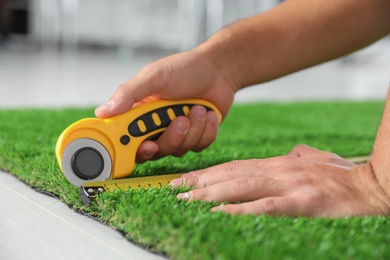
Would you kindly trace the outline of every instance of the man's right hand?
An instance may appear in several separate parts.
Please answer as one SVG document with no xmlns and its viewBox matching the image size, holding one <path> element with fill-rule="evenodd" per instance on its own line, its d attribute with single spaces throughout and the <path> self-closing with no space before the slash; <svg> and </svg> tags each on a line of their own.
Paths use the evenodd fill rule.
<svg viewBox="0 0 390 260">
<path fill-rule="evenodd" d="M 222 74 L 214 64 L 205 56 L 195 50 L 170 56 L 147 65 L 136 75 L 126 82 L 120 85 L 108 102 L 95 110 L 96 117 L 107 118 L 125 112 L 133 107 L 158 99 L 182 99 L 197 98 L 209 101 L 216 105 L 225 118 L 232 104 L 237 87 L 231 79 Z M 140 163 L 150 160 L 154 160 L 168 155 L 181 156 L 191 150 L 197 152 L 201 151 L 207 147 L 215 140 L 218 130 L 218 119 L 215 112 L 207 111 L 201 106 L 194 106 L 190 111 L 188 117 L 177 117 L 156 142 L 146 141 L 139 147 L 136 161 Z"/>
</svg>

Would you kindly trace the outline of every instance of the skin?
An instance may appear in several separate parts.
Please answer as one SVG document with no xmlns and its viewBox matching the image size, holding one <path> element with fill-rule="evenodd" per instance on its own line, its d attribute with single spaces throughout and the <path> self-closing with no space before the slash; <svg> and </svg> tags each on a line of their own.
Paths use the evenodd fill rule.
<svg viewBox="0 0 390 260">
<path fill-rule="evenodd" d="M 361 216 L 366 215 L 390 215 L 390 202 L 389 193 L 384 184 L 388 179 L 382 183 L 378 181 L 378 172 L 374 170 L 372 163 L 357 165 L 345 160 L 334 154 L 303 145 L 297 145 L 287 155 L 266 159 L 256 159 L 236 161 L 189 173 L 171 182 L 172 187 L 183 184 L 198 187 L 186 193 L 180 193 L 177 198 L 190 201 L 197 200 L 224 202 L 234 202 L 239 201 L 243 203 L 217 206 L 210 210 L 214 211 L 224 211 L 231 214 L 260 214 L 317 217 Z"/>
<path fill-rule="evenodd" d="M 342 0 L 338 1 L 318 0 L 288 0 L 268 12 L 239 21 L 223 29 L 195 49 L 167 57 L 147 65 L 134 77 L 121 85 L 106 104 L 96 109 L 96 116 L 103 118 L 119 114 L 143 103 L 158 99 L 172 99 L 201 98 L 214 103 L 225 118 L 232 104 L 235 93 L 242 88 L 271 80 L 347 54 L 364 47 L 389 34 L 390 30 L 390 0 Z M 211 210 L 221 210 L 231 214 L 259 214 L 332 217 L 356 215 L 390 215 L 390 179 L 386 171 L 389 167 L 385 156 L 390 149 L 389 138 L 390 106 L 388 97 L 382 123 L 376 141 L 371 162 L 363 165 L 355 165 L 333 154 L 302 145 L 295 146 L 288 155 L 273 158 L 236 161 L 183 175 L 180 179 L 173 180 L 171 185 L 192 185 L 198 188 L 186 193 L 177 195 L 179 199 L 213 201 L 244 202 L 216 207 Z M 211 144 L 217 135 L 218 124 L 215 112 L 206 112 L 201 106 L 194 106 L 187 117 L 179 117 L 173 121 L 165 132 L 156 142 L 146 141 L 140 146 L 137 156 L 137 163 L 157 159 L 168 155 L 181 156 L 190 150 L 199 152 Z"/>
</svg>

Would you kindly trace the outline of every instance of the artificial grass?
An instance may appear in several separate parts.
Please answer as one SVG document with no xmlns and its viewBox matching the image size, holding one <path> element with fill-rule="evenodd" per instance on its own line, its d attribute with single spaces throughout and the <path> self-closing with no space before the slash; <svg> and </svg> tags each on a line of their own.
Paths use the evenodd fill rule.
<svg viewBox="0 0 390 260">
<path fill-rule="evenodd" d="M 78 188 L 68 183 L 58 167 L 54 153 L 56 139 L 63 129 L 78 119 L 93 116 L 93 109 L 19 109 L 17 110 L 0 110 L 0 168 L 10 172 L 31 186 L 57 195 L 73 208 L 94 216 L 122 232 L 129 239 L 154 251 L 162 253 L 173 259 L 335 259 L 344 258 L 361 259 L 365 258 L 385 259 L 390 257 L 390 217 L 354 217 L 334 219 L 257 216 L 232 216 L 219 212 L 210 214 L 209 209 L 215 204 L 196 201 L 191 203 L 177 200 L 175 196 L 182 188 L 173 190 L 167 187 L 135 190 L 108 192 L 102 194 L 86 209 L 78 199 Z M 200 154 L 190 153 L 182 158 L 170 157 L 136 166 L 134 174 L 139 176 L 181 172 L 185 172 L 237 159 L 261 158 L 285 154 L 297 143 L 303 143 L 347 157 L 370 154 L 383 109 L 383 102 L 315 102 L 311 103 L 283 103 L 279 104 L 263 103 L 236 105 L 232 108 L 229 116 L 222 125 L 216 142 Z"/>
</svg>

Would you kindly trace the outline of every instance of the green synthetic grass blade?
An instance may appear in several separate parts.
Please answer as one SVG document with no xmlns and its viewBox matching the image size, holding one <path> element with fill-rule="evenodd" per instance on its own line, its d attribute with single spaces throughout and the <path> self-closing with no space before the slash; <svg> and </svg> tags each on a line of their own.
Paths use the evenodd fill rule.
<svg viewBox="0 0 390 260">
<path fill-rule="evenodd" d="M 157 188 L 102 193 L 88 208 L 83 207 L 78 198 L 78 188 L 69 184 L 58 167 L 54 153 L 55 142 L 62 130 L 78 119 L 93 116 L 93 109 L 19 109 L 15 110 L 0 110 L 0 168 L 12 173 L 33 187 L 55 194 L 72 207 L 97 217 L 114 228 L 122 231 L 127 238 L 154 251 L 161 252 L 174 259 L 329 259 L 352 258 L 385 259 L 390 256 L 390 219 L 386 217 L 361 217 L 333 219 L 319 219 L 259 216 L 231 216 L 221 213 L 210 213 L 209 209 L 215 204 L 196 201 L 191 203 L 177 200 L 175 195 L 183 189 Z M 190 153 L 182 158 L 169 157 L 158 161 L 137 165 L 134 174 L 140 176 L 185 172 L 237 159 L 262 158 L 286 154 L 296 143 L 303 143 L 347 157 L 370 154 L 383 109 L 383 102 L 315 102 L 309 103 L 257 104 L 237 105 L 233 107 L 229 116 L 222 125 L 216 142 L 201 154 Z"/>
</svg>

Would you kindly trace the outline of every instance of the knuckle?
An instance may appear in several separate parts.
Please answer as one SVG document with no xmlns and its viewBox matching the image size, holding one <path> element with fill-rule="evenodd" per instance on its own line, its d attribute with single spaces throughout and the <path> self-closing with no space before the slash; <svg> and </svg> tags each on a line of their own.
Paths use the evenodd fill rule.
<svg viewBox="0 0 390 260">
<path fill-rule="evenodd" d="M 296 164 L 295 161 L 296 160 L 294 157 L 290 156 L 282 156 L 274 159 L 276 159 L 276 161 L 274 163 L 272 168 L 274 172 L 283 173 L 288 173 L 299 172 L 302 168 L 302 167 Z"/>
<path fill-rule="evenodd" d="M 208 191 L 207 188 L 198 188 L 200 189 L 192 190 L 191 193 L 191 200 L 203 200 L 207 199 L 208 195 Z"/>
<path fill-rule="evenodd" d="M 295 144 L 291 150 L 292 153 L 293 151 L 296 152 L 302 151 L 304 148 L 307 148 L 307 146 L 303 144 L 296 144 L 296 146 Z"/>
<path fill-rule="evenodd" d="M 250 187 L 250 183 L 251 185 L 250 179 L 247 177 L 242 177 L 234 180 L 234 189 L 237 191 L 247 191 Z"/>
<path fill-rule="evenodd" d="M 143 67 L 142 72 L 151 76 L 158 75 L 161 66 L 158 65 L 158 63 L 150 63 L 148 64 L 147 64 Z"/>
<path fill-rule="evenodd" d="M 336 164 L 340 162 L 342 159 L 341 157 L 334 153 L 329 152 L 328 155 L 328 162 L 332 164 Z"/>
<path fill-rule="evenodd" d="M 199 176 L 195 175 L 192 176 L 185 179 L 187 179 L 187 184 L 191 186 L 199 187 L 201 186 L 198 186 L 199 182 Z M 206 184 L 204 183 L 203 187 L 206 187 Z"/>
<path fill-rule="evenodd" d="M 224 166 L 223 177 L 225 177 L 225 179 L 229 179 L 236 174 L 237 170 L 238 169 L 240 165 L 240 161 L 236 160 L 228 162 Z"/>
<path fill-rule="evenodd" d="M 295 186 L 304 186 L 311 185 L 313 183 L 312 179 L 305 175 L 299 175 L 294 178 L 293 182 Z"/>
<path fill-rule="evenodd" d="M 268 214 L 272 214 L 278 212 L 279 208 L 279 205 L 276 199 L 274 198 L 269 198 L 264 200 L 263 209 L 264 213 Z"/>
<path fill-rule="evenodd" d="M 179 149 L 180 146 L 182 142 L 182 139 L 180 139 L 174 136 L 170 136 L 166 139 L 166 143 L 165 143 L 167 151 L 168 150 L 172 152 L 170 153 L 172 153 Z"/>
<path fill-rule="evenodd" d="M 238 160 L 233 160 L 235 161 L 228 162 L 226 166 L 226 171 L 229 172 L 236 172 L 237 168 L 240 166 L 241 162 Z"/>
<path fill-rule="evenodd" d="M 285 173 L 289 172 L 288 169 L 288 167 L 287 166 L 283 164 L 279 164 L 279 165 L 274 166 L 272 169 L 273 172 L 278 173 Z"/>
<path fill-rule="evenodd" d="M 119 85 L 117 89 L 115 94 L 117 95 L 115 96 L 122 96 L 120 97 L 124 96 L 124 94 L 126 90 L 126 85 L 127 84 L 123 83 Z"/>
<path fill-rule="evenodd" d="M 319 190 L 311 189 L 309 190 L 308 190 L 302 194 L 301 193 L 300 199 L 300 203 L 303 205 L 309 205 L 314 203 L 319 204 L 322 200 L 322 194 Z"/>
<path fill-rule="evenodd" d="M 293 149 L 301 150 L 302 149 L 308 147 L 304 144 L 297 144 L 295 145 L 294 145 Z"/>
</svg>

